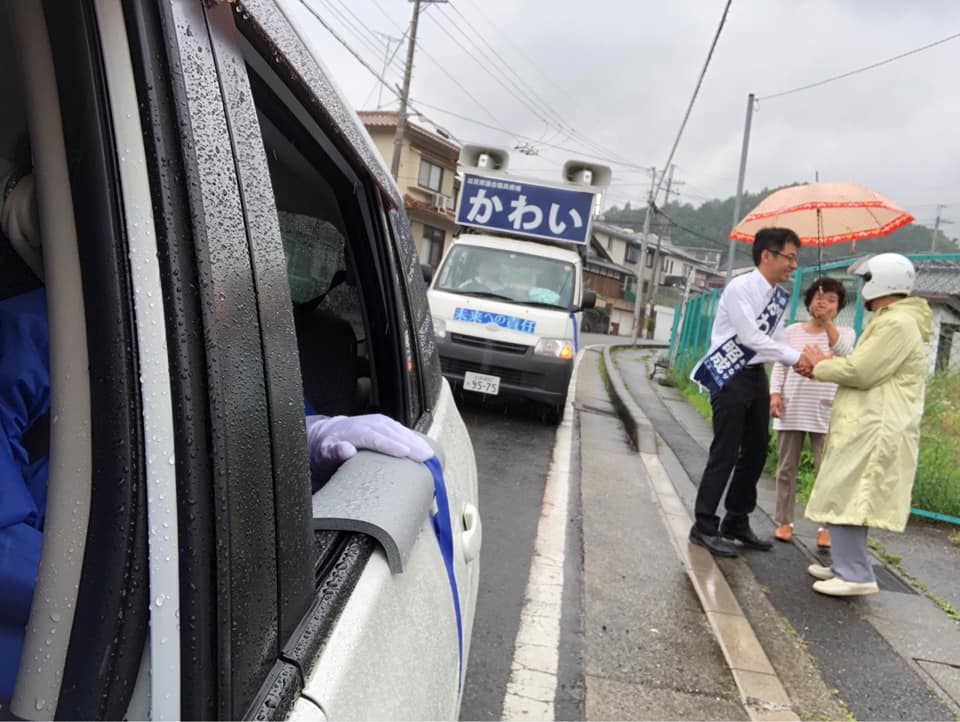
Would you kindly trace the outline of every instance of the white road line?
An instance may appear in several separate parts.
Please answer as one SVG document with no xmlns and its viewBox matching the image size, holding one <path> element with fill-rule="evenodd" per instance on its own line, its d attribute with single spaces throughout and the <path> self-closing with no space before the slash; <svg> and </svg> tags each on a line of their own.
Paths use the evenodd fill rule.
<svg viewBox="0 0 960 722">
<path fill-rule="evenodd" d="M 564 578 L 564 567 L 573 423 L 577 373 L 585 348 L 578 353 L 572 372 L 563 418 L 557 430 L 553 456 L 547 478 L 523 608 L 514 648 L 514 654 L 503 704 L 502 719 L 553 720 L 559 659 L 560 626 Z"/>
</svg>

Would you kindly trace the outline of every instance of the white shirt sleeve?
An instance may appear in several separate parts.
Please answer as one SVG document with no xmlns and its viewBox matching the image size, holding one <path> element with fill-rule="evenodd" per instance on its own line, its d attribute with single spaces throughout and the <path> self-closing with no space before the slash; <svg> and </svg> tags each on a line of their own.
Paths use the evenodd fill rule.
<svg viewBox="0 0 960 722">
<path fill-rule="evenodd" d="M 727 311 L 729 319 L 741 343 L 758 353 L 763 352 L 767 356 L 788 366 L 794 366 L 802 354 L 790 346 L 781 320 L 771 337 L 759 330 L 756 319 L 757 313 L 752 310 L 749 302 L 740 288 L 728 289 L 731 297 L 727 299 Z"/>
</svg>

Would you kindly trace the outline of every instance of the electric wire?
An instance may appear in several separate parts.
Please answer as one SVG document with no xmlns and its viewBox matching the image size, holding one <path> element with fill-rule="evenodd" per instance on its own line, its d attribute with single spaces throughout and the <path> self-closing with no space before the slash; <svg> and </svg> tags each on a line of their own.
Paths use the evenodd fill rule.
<svg viewBox="0 0 960 722">
<path fill-rule="evenodd" d="M 476 58 L 461 42 L 457 40 L 447 28 L 440 23 L 437 16 L 430 16 L 433 23 L 449 38 L 458 46 L 465 51 L 480 67 L 480 68 L 522 105 L 535 115 L 539 120 L 552 125 L 551 121 L 546 118 L 543 113 L 526 100 L 522 94 L 522 90 L 518 91 L 510 88 L 507 83 L 512 81 L 500 77 Z M 486 57 L 485 52 L 478 48 L 477 49 Z M 513 82 L 514 88 L 519 87 Z"/>
<path fill-rule="evenodd" d="M 472 1 L 468 0 L 478 15 L 484 19 L 497 33 L 498 38 L 502 37 L 505 42 L 514 48 L 523 59 L 552 85 L 556 88 L 574 105 L 582 101 L 575 100 L 568 91 L 555 82 L 524 52 L 522 48 L 511 40 L 508 34 L 487 17 L 483 13 Z M 572 135 L 577 138 L 584 147 L 589 148 L 592 153 L 598 153 L 608 156 L 619 156 L 619 151 L 607 147 L 589 138 L 570 125 L 564 122 L 560 114 L 553 111 L 566 127 L 565 134 Z M 499 55 L 499 51 L 490 44 L 472 21 L 463 14 L 454 3 L 450 1 L 447 5 L 467 23 L 475 28 L 478 36 Z"/>
<path fill-rule="evenodd" d="M 484 122 L 411 97 L 408 102 L 411 113 L 439 127 L 444 127 L 430 118 L 419 109 L 426 108 L 505 135 L 537 143 L 537 138 L 508 129 L 495 117 L 490 114 L 496 125 Z M 299 1 L 326 30 L 375 78 L 396 96 L 400 97 L 400 91 L 388 81 L 329 23 L 305 0 Z M 591 154 L 595 159 L 626 168 L 646 169 L 645 166 L 624 161 L 620 158 L 611 157 L 597 154 Z M 583 153 L 582 149 L 578 149 L 555 143 L 540 143 L 544 146 L 575 153 Z M 472 99 L 478 103 L 477 98 Z M 431 56 L 424 51 L 427 56 Z"/>
<path fill-rule="evenodd" d="M 725 23 L 732 1 L 733 0 L 727 0 L 724 10 L 696 85 L 676 138 L 667 160 L 663 167 L 669 168 L 691 113 L 694 104 L 697 97 L 714 51 Z M 659 193 L 665 174 L 662 173 L 652 197 L 655 199 Z"/>
<path fill-rule="evenodd" d="M 362 30 L 357 28 L 353 22 L 341 11 L 333 4 L 332 0 L 312 0 L 308 4 L 312 6 L 316 3 L 331 17 L 335 18 L 337 22 L 364 45 L 367 49 L 371 50 L 379 56 L 383 56 L 385 49 L 384 43 L 377 38 L 372 39 L 367 33 Z"/>
<path fill-rule="evenodd" d="M 857 69 L 789 90 L 757 98 L 758 102 L 778 98 L 814 88 L 886 65 L 895 61 L 926 50 L 955 39 L 960 38 L 960 33 L 956 33 L 939 40 Z"/>
<path fill-rule="evenodd" d="M 452 3 L 448 3 L 444 6 L 467 23 L 480 42 L 478 43 L 465 31 L 455 19 L 448 14 L 444 14 L 444 19 L 465 38 L 482 51 L 481 43 L 489 49 L 493 56 L 483 53 L 494 65 L 498 65 L 503 70 L 505 75 L 511 76 L 516 80 L 511 83 L 525 94 L 546 114 L 554 119 L 557 130 L 568 136 L 575 130 L 565 122 L 562 115 L 546 101 L 540 93 L 518 73 L 512 64 L 505 61 L 502 56 L 502 51 L 498 50 L 480 30 Z"/>
</svg>

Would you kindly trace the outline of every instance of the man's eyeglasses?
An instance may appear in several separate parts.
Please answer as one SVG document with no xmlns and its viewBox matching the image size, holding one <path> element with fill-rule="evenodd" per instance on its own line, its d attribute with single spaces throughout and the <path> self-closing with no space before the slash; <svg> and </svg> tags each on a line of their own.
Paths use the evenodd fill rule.
<svg viewBox="0 0 960 722">
<path fill-rule="evenodd" d="M 796 264 L 798 263 L 798 254 L 790 254 L 784 253 L 774 250 L 770 250 L 771 253 L 778 256 L 784 257 L 788 262 Z"/>
</svg>

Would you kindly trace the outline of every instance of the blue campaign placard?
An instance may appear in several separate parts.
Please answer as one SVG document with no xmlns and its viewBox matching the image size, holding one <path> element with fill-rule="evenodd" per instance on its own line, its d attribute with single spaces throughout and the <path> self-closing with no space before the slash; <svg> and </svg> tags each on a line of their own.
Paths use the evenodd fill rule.
<svg viewBox="0 0 960 722">
<path fill-rule="evenodd" d="M 532 320 L 480 310 L 456 307 L 453 316 L 453 320 L 480 324 L 484 325 L 492 323 L 503 328 L 531 334 L 535 333 L 536 322 Z"/>
<path fill-rule="evenodd" d="M 458 224 L 516 235 L 582 244 L 587 244 L 591 214 L 595 196 L 593 192 L 544 185 L 502 177 L 464 173 L 456 220 Z"/>
</svg>

